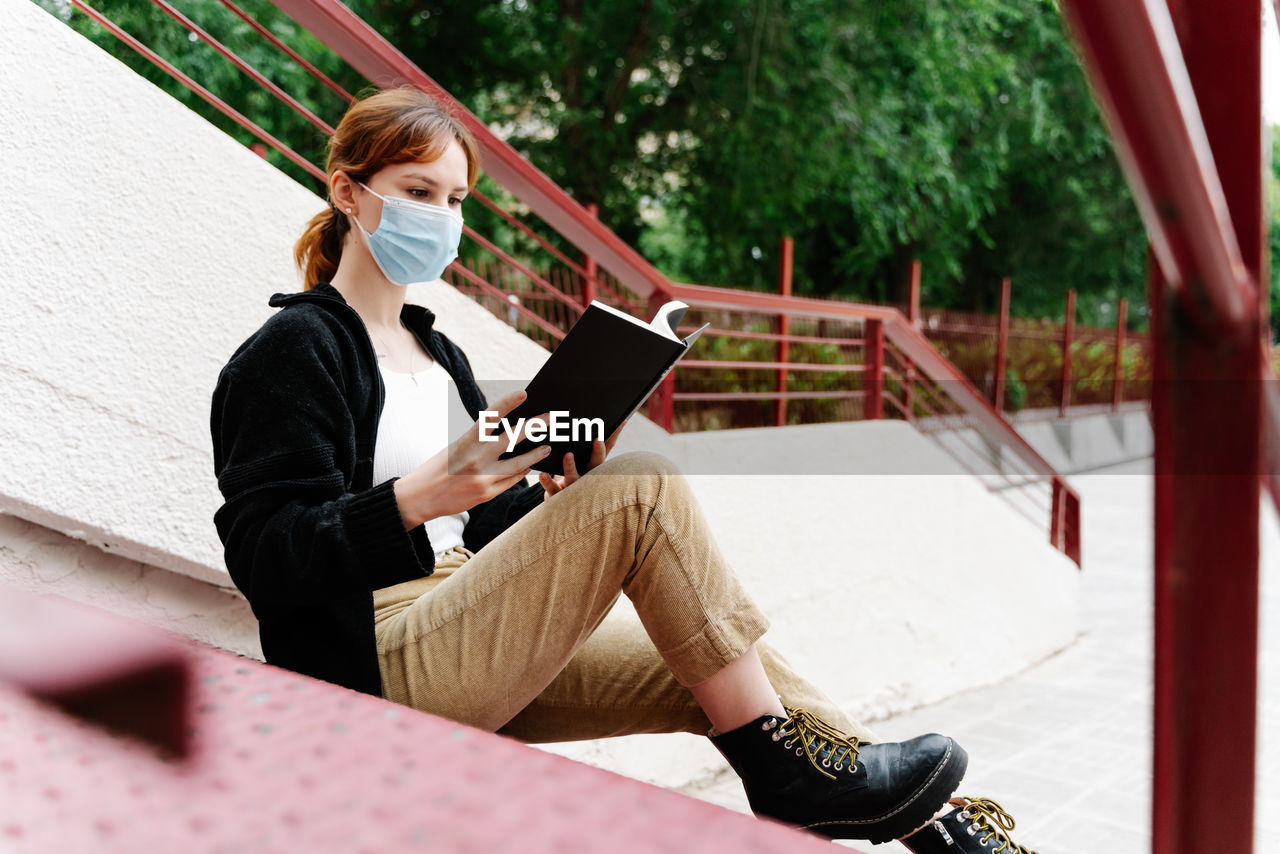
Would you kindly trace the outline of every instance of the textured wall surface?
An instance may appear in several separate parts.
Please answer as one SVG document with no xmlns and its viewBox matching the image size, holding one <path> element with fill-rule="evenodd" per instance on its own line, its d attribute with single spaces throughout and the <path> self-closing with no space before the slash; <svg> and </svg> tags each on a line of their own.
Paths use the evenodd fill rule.
<svg viewBox="0 0 1280 854">
<path fill-rule="evenodd" d="M 210 518 L 220 501 L 212 474 L 207 423 L 210 391 L 228 354 L 268 315 L 268 295 L 298 289 L 290 248 L 320 200 L 25 0 L 0 0 L 0 159 L 9 165 L 9 204 L 0 208 L 0 262 L 8 274 L 0 296 L 0 456 L 0 547 L 21 558 L 10 582 L 54 591 L 254 655 L 257 630 L 243 601 L 231 592 Z M 667 454 L 691 475 L 722 547 L 775 622 L 769 640 L 855 714 L 871 718 L 1001 679 L 1071 642 L 1075 629 L 1076 569 L 1047 545 L 1046 531 L 1022 519 L 903 423 L 836 425 L 671 437 L 640 417 L 628 427 L 618 451 L 644 448 Z M 453 290 L 437 283 L 413 287 L 410 297 L 440 314 L 440 328 L 464 346 L 481 380 L 531 377 L 547 353 Z M 561 748 L 573 755 L 669 784 L 686 781 L 719 764 L 704 741 L 678 737 L 644 737 Z M 702 475 L 715 456 L 780 460 L 830 458 L 875 474 Z M 894 474 L 910 461 L 929 474 Z"/>
<path fill-rule="evenodd" d="M 43 594 L 52 594 L 96 607 L 250 657 L 262 659 L 256 621 L 247 602 L 239 594 L 190 577 L 113 554 L 19 518 L 0 513 L 0 585 Z"/>
</svg>

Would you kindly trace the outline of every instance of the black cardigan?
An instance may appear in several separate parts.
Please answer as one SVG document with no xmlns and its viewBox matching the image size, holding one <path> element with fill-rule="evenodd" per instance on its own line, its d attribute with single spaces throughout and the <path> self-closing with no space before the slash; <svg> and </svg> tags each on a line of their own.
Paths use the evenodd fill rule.
<svg viewBox="0 0 1280 854">
<path fill-rule="evenodd" d="M 372 343 L 361 319 L 332 285 L 320 284 L 308 292 L 272 296 L 270 305 L 282 308 L 238 349 L 221 372 L 212 401 L 211 425 L 215 470 L 225 502 L 214 517 L 232 580 L 248 599 L 259 622 L 263 653 L 270 663 L 371 694 L 382 694 L 373 623 L 372 590 L 431 574 L 435 555 L 423 526 L 406 533 L 391 481 L 372 485 L 373 451 L 385 393 Z M 434 314 L 421 306 L 405 305 L 401 318 L 455 381 L 462 402 L 474 420 L 487 405 L 461 349 L 433 328 Z M 466 547 L 476 552 L 544 500 L 542 487 L 521 482 L 472 509 L 462 536 Z"/>
</svg>

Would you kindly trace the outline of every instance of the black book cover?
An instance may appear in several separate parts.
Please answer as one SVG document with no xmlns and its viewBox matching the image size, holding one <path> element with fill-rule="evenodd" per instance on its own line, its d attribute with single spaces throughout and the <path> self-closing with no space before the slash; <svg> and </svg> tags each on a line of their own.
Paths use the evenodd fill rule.
<svg viewBox="0 0 1280 854">
<path fill-rule="evenodd" d="M 549 412 L 562 413 L 560 435 L 571 434 L 567 440 L 522 441 L 499 458 L 523 454 L 537 445 L 549 444 L 553 452 L 532 467 L 554 475 L 563 474 L 563 455 L 572 450 L 579 473 L 589 464 L 593 440 L 598 434 L 580 427 L 577 441 L 572 440 L 572 419 L 601 419 L 604 440 L 627 418 L 637 410 L 702 332 L 697 330 L 681 341 L 674 332 L 688 306 L 673 301 L 660 308 L 653 326 L 593 301 L 526 387 L 528 398 L 504 417 L 514 430 L 517 419 L 541 416 Z M 501 426 L 493 432 L 505 443 L 509 440 Z"/>
</svg>

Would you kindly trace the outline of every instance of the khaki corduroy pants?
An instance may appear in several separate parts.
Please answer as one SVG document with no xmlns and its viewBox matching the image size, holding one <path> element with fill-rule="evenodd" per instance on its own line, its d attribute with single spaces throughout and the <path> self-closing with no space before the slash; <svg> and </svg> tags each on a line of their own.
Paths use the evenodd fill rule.
<svg viewBox="0 0 1280 854">
<path fill-rule="evenodd" d="M 460 547 L 444 555 L 433 575 L 375 591 L 375 623 L 384 695 L 395 702 L 530 742 L 599 738 L 625 734 L 682 731 L 705 735 L 711 726 L 686 686 L 700 684 L 756 644 L 772 684 L 787 705 L 810 709 L 849 734 L 871 741 L 871 733 L 849 719 L 829 698 L 801 677 L 770 647 L 756 643 L 769 625 L 723 558 L 688 483 L 666 458 L 649 452 L 615 456 L 536 508 L 475 555 Z M 640 619 L 607 615 L 623 592 L 630 598 Z"/>
</svg>

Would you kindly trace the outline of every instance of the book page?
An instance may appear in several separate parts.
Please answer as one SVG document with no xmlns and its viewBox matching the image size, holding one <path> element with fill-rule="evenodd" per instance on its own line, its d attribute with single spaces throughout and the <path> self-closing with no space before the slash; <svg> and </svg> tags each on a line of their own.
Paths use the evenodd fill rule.
<svg viewBox="0 0 1280 854">
<path fill-rule="evenodd" d="M 677 342 L 681 341 L 676 332 L 678 325 L 688 308 L 687 304 L 677 300 L 670 301 L 661 306 L 651 323 L 646 323 L 614 307 L 594 299 L 590 305 L 595 306 L 639 326 L 646 327 L 665 338 Z"/>
</svg>

